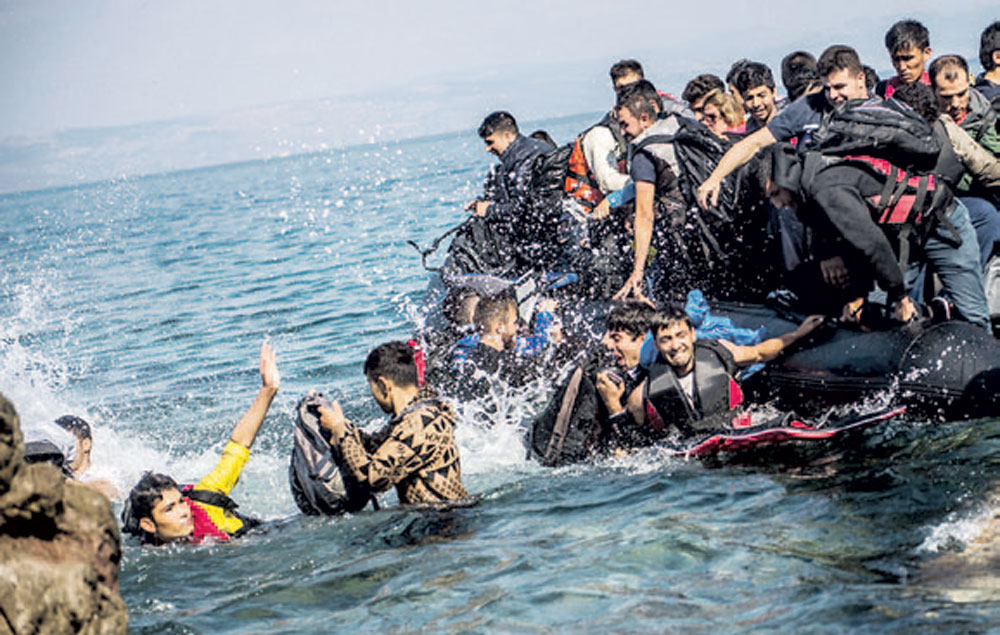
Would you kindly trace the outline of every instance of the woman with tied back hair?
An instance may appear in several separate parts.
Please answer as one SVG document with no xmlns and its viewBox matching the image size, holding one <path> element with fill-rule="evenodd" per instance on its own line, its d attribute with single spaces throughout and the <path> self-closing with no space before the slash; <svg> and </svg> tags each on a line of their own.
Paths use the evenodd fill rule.
<svg viewBox="0 0 1000 635">
<path fill-rule="evenodd" d="M 706 95 L 702 104 L 702 123 L 717 136 L 723 139 L 730 139 L 729 135 L 739 135 L 745 132 L 745 127 L 742 108 L 738 105 L 733 96 L 720 90 L 716 89 Z"/>
</svg>

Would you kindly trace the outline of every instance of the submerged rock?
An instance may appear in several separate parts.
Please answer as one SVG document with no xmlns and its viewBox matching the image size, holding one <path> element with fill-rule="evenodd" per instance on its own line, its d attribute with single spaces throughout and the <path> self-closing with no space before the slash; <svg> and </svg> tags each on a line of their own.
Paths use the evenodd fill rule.
<svg viewBox="0 0 1000 635">
<path fill-rule="evenodd" d="M 12 404 L 0 394 L 0 632 L 28 633 L 39 632 L 117 633 L 127 631 L 127 608 L 117 588 L 121 550 L 119 531 L 108 500 L 91 489 L 64 478 L 56 467 L 44 464 L 27 465 L 23 460 L 23 444 L 18 417 Z"/>
</svg>

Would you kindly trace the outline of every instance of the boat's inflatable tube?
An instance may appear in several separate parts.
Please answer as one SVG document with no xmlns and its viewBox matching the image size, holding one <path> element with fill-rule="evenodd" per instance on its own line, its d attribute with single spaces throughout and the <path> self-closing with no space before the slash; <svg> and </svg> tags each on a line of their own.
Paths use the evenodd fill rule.
<svg viewBox="0 0 1000 635">
<path fill-rule="evenodd" d="M 831 439 L 849 431 L 889 420 L 906 412 L 906 407 L 899 407 L 820 426 L 815 426 L 794 420 L 780 426 L 765 424 L 731 431 L 717 433 L 680 448 L 673 450 L 673 455 L 688 457 L 705 457 L 725 453 L 731 453 L 757 449 L 777 444 L 822 441 Z"/>
<path fill-rule="evenodd" d="M 965 322 L 949 321 L 930 325 L 912 324 L 885 331 L 865 332 L 838 327 L 824 342 L 810 342 L 769 364 L 766 371 L 753 378 L 754 391 L 767 393 L 766 397 L 787 398 L 798 410 L 805 404 L 852 403 L 880 390 L 891 390 L 900 402 L 922 413 L 944 416 L 948 418 L 1000 416 L 1000 343 L 983 329 Z M 766 327 L 767 336 L 775 336 L 794 330 L 798 316 L 783 317 L 765 306 L 718 303 L 713 306 L 713 313 L 730 318 L 736 325 L 746 328 Z"/>
</svg>

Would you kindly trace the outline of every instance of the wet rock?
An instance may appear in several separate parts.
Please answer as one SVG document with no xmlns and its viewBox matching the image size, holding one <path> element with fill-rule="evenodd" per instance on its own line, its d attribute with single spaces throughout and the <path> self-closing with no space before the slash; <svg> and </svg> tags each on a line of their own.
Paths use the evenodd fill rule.
<svg viewBox="0 0 1000 635">
<path fill-rule="evenodd" d="M 23 445 L 18 417 L 12 404 L 0 394 L 0 633 L 118 633 L 127 631 L 127 608 L 118 591 L 118 576 L 121 551 L 119 531 L 108 500 L 93 490 L 63 478 L 55 467 L 42 464 L 29 465 L 23 462 Z"/>
</svg>

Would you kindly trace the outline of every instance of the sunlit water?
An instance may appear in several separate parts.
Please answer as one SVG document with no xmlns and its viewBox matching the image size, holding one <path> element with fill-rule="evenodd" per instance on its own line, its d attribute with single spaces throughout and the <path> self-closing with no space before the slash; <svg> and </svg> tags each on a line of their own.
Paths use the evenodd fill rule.
<svg viewBox="0 0 1000 635">
<path fill-rule="evenodd" d="M 366 393 L 360 363 L 373 345 L 410 335 L 427 277 L 407 239 L 425 244 L 464 217 L 462 204 L 475 196 L 490 159 L 471 133 L 18 195 L 0 197 L 0 387 L 28 421 L 77 412 L 95 423 L 94 477 L 109 478 L 124 492 L 149 468 L 192 482 L 213 466 L 232 426 L 255 395 L 258 343 L 268 337 L 276 347 L 284 383 L 234 494 L 244 510 L 275 521 L 271 531 L 230 544 L 199 548 L 143 549 L 127 539 L 120 583 L 135 632 L 317 632 L 359 630 L 583 631 L 742 630 L 830 631 L 983 630 L 1000 623 L 1000 593 L 989 575 L 972 598 L 949 592 L 967 580 L 959 554 L 983 531 L 995 509 L 988 501 L 1000 455 L 1000 420 L 946 423 L 896 420 L 812 467 L 708 467 L 649 450 L 618 461 L 548 471 L 525 459 L 521 436 L 530 410 L 517 400 L 505 404 L 505 419 L 487 432 L 464 418 L 457 431 L 467 488 L 484 499 L 474 508 L 432 513 L 394 509 L 395 495 L 384 496 L 385 509 L 336 519 L 300 517 L 286 485 L 293 405 L 311 387 L 339 395 L 349 415 L 364 423 L 382 420 Z M 547 122 L 557 140 L 566 141 L 591 118 Z M 947 554 L 947 582 L 926 582 Z"/>
</svg>

